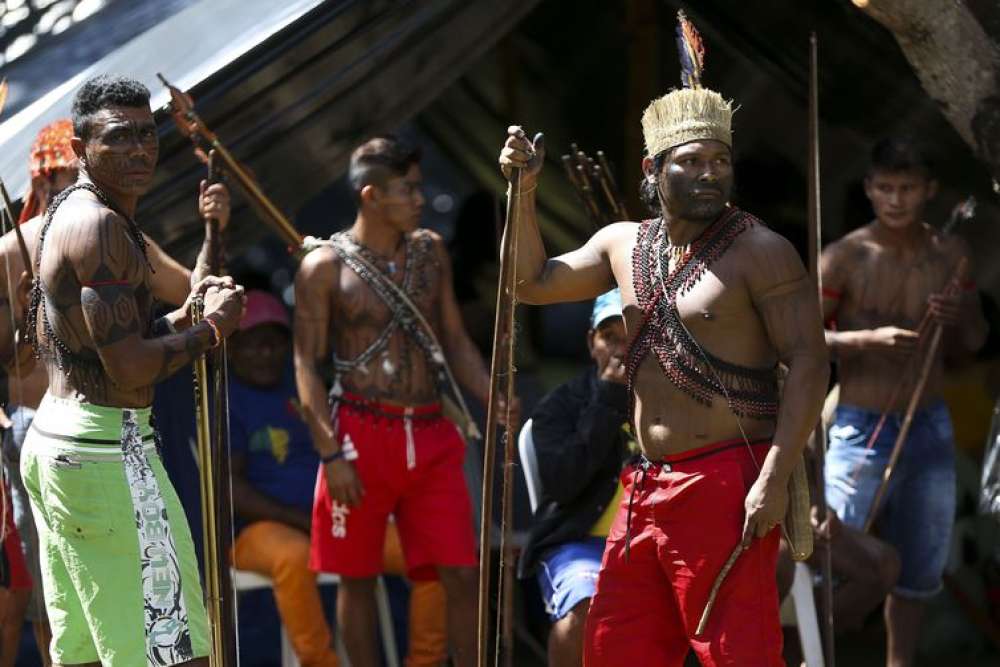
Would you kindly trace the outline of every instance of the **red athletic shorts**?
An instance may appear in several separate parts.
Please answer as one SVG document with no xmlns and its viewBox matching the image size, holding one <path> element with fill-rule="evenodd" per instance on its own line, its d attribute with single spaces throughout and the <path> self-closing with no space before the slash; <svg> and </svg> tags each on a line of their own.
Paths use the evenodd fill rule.
<svg viewBox="0 0 1000 667">
<path fill-rule="evenodd" d="M 312 528 L 311 569 L 360 578 L 378 576 L 383 570 L 383 549 L 388 517 L 394 515 L 409 576 L 413 580 L 436 579 L 436 566 L 477 566 L 471 506 L 463 471 L 465 444 L 454 424 L 442 417 L 439 403 L 409 408 L 384 404 L 345 394 L 337 412 L 337 430 L 344 448 L 352 444 L 358 455 L 354 463 L 365 493 L 359 506 L 351 507 L 331 500 L 321 464 L 316 483 Z"/>
<path fill-rule="evenodd" d="M 703 637 L 694 634 L 714 581 L 742 535 L 745 496 L 759 473 L 743 440 L 722 442 L 670 456 L 644 470 L 632 465 L 622 473 L 624 489 L 622 505 L 610 530 L 595 593 L 587 619 L 584 663 L 586 667 L 641 665 L 680 667 L 692 648 L 705 667 L 728 665 L 744 667 L 784 666 L 775 573 L 780 532 L 776 529 L 742 553 L 721 585 Z M 629 502 L 633 492 L 629 552 L 626 557 L 626 526 Z M 758 443 L 753 446 L 754 458 L 761 464 L 770 444 Z"/>
<path fill-rule="evenodd" d="M 32 580 L 27 568 L 22 551 L 20 536 L 15 525 L 10 493 L 8 488 L 4 488 L 3 492 L 4 496 L 0 511 L 5 513 L 3 523 L 5 530 L 5 538 L 3 544 L 4 553 L 3 558 L 5 567 L 9 568 L 9 572 L 3 573 L 3 578 L 7 581 L 9 589 L 13 590 L 22 589 L 30 589 L 32 585 Z"/>
</svg>

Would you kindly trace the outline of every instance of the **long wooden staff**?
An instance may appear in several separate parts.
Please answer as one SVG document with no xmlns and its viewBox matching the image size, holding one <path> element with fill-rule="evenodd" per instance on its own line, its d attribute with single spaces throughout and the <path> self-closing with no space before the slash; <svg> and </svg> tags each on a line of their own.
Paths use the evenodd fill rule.
<svg viewBox="0 0 1000 667">
<path fill-rule="evenodd" d="M 904 447 L 915 413 L 921 402 L 943 335 L 943 326 L 936 322 L 931 325 L 930 340 L 920 368 L 920 372 L 912 393 L 900 428 L 879 486 L 876 491 L 863 528 L 864 532 L 870 532 L 879 512 L 893 472 Z M 954 282 L 960 281 L 966 270 L 967 261 L 963 256 L 956 269 Z"/>
<path fill-rule="evenodd" d="M 822 238 L 822 226 L 820 184 L 819 114 L 818 81 L 818 40 L 814 31 L 810 36 L 809 145 L 809 202 L 808 219 L 810 271 L 816 286 L 818 302 L 822 313 L 822 277 L 819 268 Z M 825 539 L 820 546 L 819 555 L 822 584 L 821 606 L 824 631 L 825 665 L 829 667 L 835 666 L 831 540 Z M 814 432 L 815 451 L 813 456 L 815 485 L 818 504 L 824 517 L 828 511 L 826 500 L 824 471 L 827 446 L 825 429 L 821 417 Z"/>
<path fill-rule="evenodd" d="M 517 440 L 513 436 L 510 409 L 513 400 L 514 378 L 514 323 L 516 275 L 517 215 L 521 191 L 520 169 L 514 168 L 511 173 L 504 234 L 501 246 L 501 261 L 492 352 L 489 397 L 484 443 L 483 483 L 481 508 L 477 667 L 487 667 L 489 639 L 488 631 L 489 599 L 491 576 L 491 534 L 493 509 L 494 465 L 499 406 L 497 398 L 502 395 L 506 397 L 506 417 L 504 429 L 504 463 L 502 497 L 501 540 L 502 558 L 499 589 L 498 623 L 502 625 L 502 638 L 496 645 L 496 665 L 502 652 L 508 664 L 512 664 L 513 644 L 512 592 L 513 588 L 513 546 L 509 535 L 511 510 L 511 483 L 513 464 L 513 449 Z"/>
<path fill-rule="evenodd" d="M 292 252 L 299 252 L 302 246 L 303 238 L 288 219 L 267 196 L 245 166 L 240 163 L 229 151 L 214 132 L 209 128 L 195 111 L 191 97 L 168 82 L 159 72 L 157 76 L 171 94 L 170 110 L 179 130 L 196 144 L 196 154 L 203 162 L 207 162 L 209 150 L 214 149 L 223 163 L 223 167 L 254 205 L 256 209 L 262 213 L 266 222 L 287 242 Z"/>
</svg>

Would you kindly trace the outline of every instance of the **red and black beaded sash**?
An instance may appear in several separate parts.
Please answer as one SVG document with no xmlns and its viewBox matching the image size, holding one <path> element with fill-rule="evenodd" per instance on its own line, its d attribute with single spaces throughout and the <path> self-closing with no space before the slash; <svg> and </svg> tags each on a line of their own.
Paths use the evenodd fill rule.
<svg viewBox="0 0 1000 667">
<path fill-rule="evenodd" d="M 653 353 L 666 377 L 677 387 L 702 404 L 711 405 L 714 395 L 727 397 L 731 408 L 737 415 L 761 419 L 773 418 L 777 414 L 778 394 L 776 368 L 749 368 L 725 361 L 704 350 L 691 335 L 681 320 L 677 307 L 677 299 L 691 290 L 715 261 L 724 254 L 742 232 L 762 222 L 745 212 L 731 206 L 695 240 L 672 272 L 668 271 L 667 245 L 662 218 L 641 222 L 633 252 L 633 282 L 639 306 L 643 314 L 642 323 L 629 348 L 627 364 L 627 376 L 630 396 L 634 402 L 635 380 L 639 367 L 649 353 Z"/>
</svg>

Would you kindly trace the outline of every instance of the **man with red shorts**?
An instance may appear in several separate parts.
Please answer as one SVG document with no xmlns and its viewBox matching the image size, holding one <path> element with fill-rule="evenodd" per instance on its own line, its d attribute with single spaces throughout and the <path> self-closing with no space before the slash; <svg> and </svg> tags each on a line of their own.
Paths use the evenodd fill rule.
<svg viewBox="0 0 1000 667">
<path fill-rule="evenodd" d="M 374 593 L 375 578 L 381 573 L 386 524 L 391 515 L 396 522 L 410 579 L 439 577 L 446 591 L 449 640 L 456 665 L 471 665 L 475 655 L 477 604 L 477 563 L 470 502 L 462 470 L 466 446 L 459 430 L 442 415 L 441 389 L 454 389 L 454 379 L 481 401 L 488 401 L 489 377 L 482 358 L 465 331 L 453 293 L 450 262 L 439 235 L 418 227 L 424 201 L 418 152 L 394 137 L 377 137 L 359 146 L 351 157 L 349 177 L 359 209 L 354 224 L 305 257 L 296 278 L 295 361 L 298 390 L 322 463 L 317 482 L 312 534 L 312 568 L 341 575 L 336 615 L 352 665 L 366 667 L 379 664 Z M 332 416 L 327 418 L 327 392 L 317 367 L 333 355 Z"/>
<path fill-rule="evenodd" d="M 657 218 L 640 223 L 620 222 L 602 228 L 580 249 L 548 259 L 536 222 L 535 200 L 544 151 L 539 137 L 532 143 L 520 127 L 511 127 L 499 161 L 506 176 L 519 167 L 517 278 L 519 300 L 537 304 L 588 299 L 619 285 L 630 346 L 626 370 L 632 403 L 631 416 L 644 458 L 623 472 L 624 497 L 609 533 L 595 594 L 587 618 L 584 660 L 586 666 L 652 665 L 680 667 L 692 648 L 703 665 L 784 665 L 775 574 L 779 535 L 776 525 L 785 517 L 790 475 L 819 416 L 829 372 L 816 292 L 793 246 L 754 217 L 728 204 L 733 183 L 731 104 L 711 90 L 695 87 L 675 91 L 651 102 L 642 119 L 646 148 L 642 192 Z M 703 633 L 696 632 L 713 585 L 731 554 L 741 544 L 743 549 L 719 589 Z M 788 366 L 782 394 L 778 393 L 777 364 Z"/>
</svg>

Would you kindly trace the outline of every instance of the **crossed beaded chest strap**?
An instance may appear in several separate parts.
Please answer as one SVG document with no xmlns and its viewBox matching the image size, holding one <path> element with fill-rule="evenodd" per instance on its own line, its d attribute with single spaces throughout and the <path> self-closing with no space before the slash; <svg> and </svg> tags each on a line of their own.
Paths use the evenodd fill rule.
<svg viewBox="0 0 1000 667">
<path fill-rule="evenodd" d="M 776 417 L 778 406 L 777 368 L 751 368 L 725 361 L 704 350 L 685 327 L 677 307 L 677 300 L 695 286 L 714 262 L 724 254 L 741 233 L 762 222 L 745 212 L 731 206 L 697 238 L 672 271 L 668 269 L 667 247 L 668 243 L 662 218 L 641 222 L 633 252 L 633 280 L 639 306 L 642 311 L 642 323 L 629 348 L 626 368 L 630 399 L 634 402 L 635 378 L 642 363 L 649 354 L 654 354 L 662 371 L 673 385 L 704 405 L 710 405 L 715 395 L 727 397 L 732 409 L 738 416 L 765 419 Z"/>
</svg>

